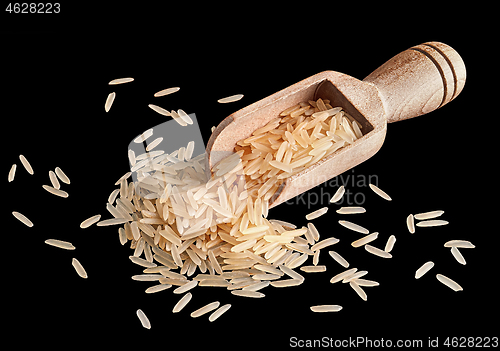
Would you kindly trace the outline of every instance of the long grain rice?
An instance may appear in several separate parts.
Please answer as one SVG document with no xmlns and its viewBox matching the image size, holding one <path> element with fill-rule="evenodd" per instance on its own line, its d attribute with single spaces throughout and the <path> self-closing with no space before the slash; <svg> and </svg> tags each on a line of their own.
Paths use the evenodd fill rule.
<svg viewBox="0 0 500 351">
<path fill-rule="evenodd" d="M 128 78 L 120 78 L 111 80 L 108 84 L 109 85 L 113 85 L 122 84 L 134 81 L 134 78 L 126 77 Z"/>
<path fill-rule="evenodd" d="M 154 94 L 154 97 L 159 97 L 171 94 L 180 90 L 180 87 L 174 87 L 170 88 L 164 89 Z"/>
<path fill-rule="evenodd" d="M 237 101 L 243 98 L 244 95 L 242 94 L 238 94 L 230 96 L 217 100 L 218 103 L 229 103 Z"/>
<path fill-rule="evenodd" d="M 356 279 L 352 281 L 354 282 L 360 286 L 364 286 L 369 287 L 377 286 L 381 285 L 378 282 L 370 280 L 362 279 Z"/>
<path fill-rule="evenodd" d="M 378 238 L 378 232 L 374 232 L 366 236 L 351 243 L 352 246 L 355 247 L 359 247 L 371 242 Z"/>
<path fill-rule="evenodd" d="M 172 285 L 166 284 L 160 284 L 149 287 L 144 291 L 149 294 L 151 293 L 154 293 L 168 289 L 172 287 Z"/>
<path fill-rule="evenodd" d="M 146 150 L 148 152 L 152 150 L 157 146 L 163 141 L 163 137 L 158 137 L 160 138 L 157 138 L 147 145 Z"/>
<path fill-rule="evenodd" d="M 52 185 L 54 189 L 60 189 L 60 184 L 58 179 L 55 173 L 51 170 L 50 172 L 49 170 L 49 178 Z"/>
<path fill-rule="evenodd" d="M 58 177 L 62 182 L 66 184 L 70 184 L 70 180 L 66 174 L 64 173 L 60 167 L 56 167 L 55 170 L 55 172 Z"/>
<path fill-rule="evenodd" d="M 83 229 L 90 227 L 93 224 L 98 222 L 100 220 L 101 216 L 100 214 L 96 215 L 95 215 L 85 220 L 80 224 L 80 228 L 84 228 Z"/>
<path fill-rule="evenodd" d="M 76 258 L 72 258 L 72 264 L 75 270 L 79 276 L 86 279 L 88 277 L 87 273 L 81 264 Z"/>
<path fill-rule="evenodd" d="M 421 227 L 431 227 L 447 225 L 450 222 L 448 222 L 444 220 L 427 220 L 416 223 L 416 226 Z"/>
<path fill-rule="evenodd" d="M 367 301 L 367 296 L 363 289 L 355 282 L 354 281 L 350 281 L 349 284 L 360 297 L 365 301 Z"/>
<path fill-rule="evenodd" d="M 339 214 L 352 214 L 365 213 L 366 211 L 367 210 L 362 207 L 358 207 L 355 206 L 351 207 L 341 207 L 339 210 L 335 211 Z"/>
<path fill-rule="evenodd" d="M 44 242 L 47 244 L 58 248 L 69 250 L 74 250 L 75 248 L 75 246 L 69 242 L 55 239 L 48 239 Z"/>
<path fill-rule="evenodd" d="M 345 188 L 342 184 L 342 186 L 340 186 L 332 197 L 330 201 L 330 203 L 334 203 L 339 201 L 343 196 L 345 192 Z"/>
<path fill-rule="evenodd" d="M 25 156 L 21 155 L 19 155 L 19 158 L 22 164 L 26 170 L 30 175 L 33 175 L 34 173 L 33 169 L 31 165 L 28 160 L 27 160 Z"/>
<path fill-rule="evenodd" d="M 145 314 L 141 309 L 138 309 L 136 313 L 141 323 L 144 328 L 149 329 L 151 328 L 151 324 L 149 320 Z"/>
<path fill-rule="evenodd" d="M 162 115 L 170 117 L 171 115 L 171 113 L 167 110 L 159 106 L 152 104 L 150 104 L 147 106 L 156 112 Z"/>
<path fill-rule="evenodd" d="M 219 317 L 231 308 L 231 304 L 225 304 L 212 313 L 209 317 L 209 321 L 212 322 L 219 318 Z"/>
<path fill-rule="evenodd" d="M 304 266 L 300 267 L 300 270 L 305 272 L 308 273 L 325 272 L 326 270 L 326 266 L 324 265 L 317 265 L 313 266 Z"/>
<path fill-rule="evenodd" d="M 232 290 L 231 292 L 233 295 L 245 297 L 256 298 L 260 298 L 265 297 L 265 294 L 256 291 L 244 290 Z"/>
<path fill-rule="evenodd" d="M 136 137 L 133 141 L 135 143 L 142 143 L 147 139 L 153 135 L 153 130 L 152 128 L 147 130 L 140 135 Z"/>
<path fill-rule="evenodd" d="M 410 214 L 407 218 L 406 222 L 407 226 L 408 229 L 411 234 L 415 233 L 415 227 L 414 218 L 413 214 Z"/>
<path fill-rule="evenodd" d="M 460 285 L 451 279 L 441 274 L 437 274 L 436 277 L 439 281 L 450 288 L 455 291 L 462 291 L 463 289 Z"/>
<path fill-rule="evenodd" d="M 15 211 L 12 212 L 12 213 L 14 216 L 16 218 L 24 224 L 29 227 L 33 227 L 34 223 L 27 218 L 27 217 L 20 213 Z"/>
<path fill-rule="evenodd" d="M 129 256 L 129 259 L 134 263 L 138 265 L 146 268 L 157 267 L 157 265 L 144 259 L 134 256 Z"/>
<path fill-rule="evenodd" d="M 17 168 L 17 164 L 13 164 L 9 172 L 8 177 L 8 181 L 11 182 L 13 181 L 15 177 L 15 173 Z"/>
<path fill-rule="evenodd" d="M 418 269 L 417 270 L 415 274 L 415 279 L 419 279 L 420 278 L 431 269 L 434 267 L 434 263 L 431 261 L 429 261 L 425 263 Z"/>
<path fill-rule="evenodd" d="M 374 247 L 370 245 L 365 245 L 365 250 L 372 254 L 383 258 L 392 258 L 392 255 L 388 252 L 382 250 L 378 248 Z"/>
<path fill-rule="evenodd" d="M 385 192 L 380 189 L 380 188 L 375 185 L 371 184 L 369 184 L 369 187 L 378 195 L 384 199 L 388 201 L 392 201 L 391 197 Z"/>
<path fill-rule="evenodd" d="M 46 185 L 42 185 L 43 188 L 47 191 L 52 194 L 61 197 L 66 198 L 70 195 L 68 193 L 62 190 L 53 188 L 53 187 Z"/>
<path fill-rule="evenodd" d="M 192 294 L 189 292 L 188 292 L 177 302 L 172 311 L 172 313 L 177 313 L 181 311 L 189 302 L 192 298 Z"/>
<path fill-rule="evenodd" d="M 307 220 L 312 220 L 317 218 L 323 215 L 328 211 L 328 207 L 324 207 L 312 212 L 305 216 Z"/>
<path fill-rule="evenodd" d="M 393 248 L 396 241 L 396 237 L 393 235 L 391 235 L 388 239 L 388 240 L 384 249 L 385 252 L 391 252 Z"/>
<path fill-rule="evenodd" d="M 109 112 L 116 97 L 116 93 L 115 92 L 111 92 L 107 97 L 104 108 L 105 108 L 105 112 Z"/>
<path fill-rule="evenodd" d="M 328 246 L 334 245 L 340 241 L 339 239 L 332 237 L 331 237 L 318 242 L 312 246 L 311 247 L 311 251 L 315 252 L 314 251 L 322 249 Z"/>
<path fill-rule="evenodd" d="M 315 306 L 310 306 L 311 311 L 316 312 L 322 313 L 323 312 L 337 312 L 341 310 L 342 310 L 342 306 L 338 305 L 317 305 Z"/>
<path fill-rule="evenodd" d="M 474 246 L 470 241 L 460 240 L 453 240 L 446 242 L 444 245 L 444 247 L 448 247 L 467 248 L 475 248 L 475 244 Z"/>
<path fill-rule="evenodd" d="M 343 220 L 339 220 L 339 224 L 340 224 L 346 228 L 351 230 L 354 231 L 365 234 L 369 234 L 369 230 L 361 226 L 351 222 Z"/>
<path fill-rule="evenodd" d="M 177 112 L 179 116 L 187 125 L 191 125 L 193 124 L 193 120 L 191 118 L 184 110 L 180 109 Z"/>
<path fill-rule="evenodd" d="M 215 302 L 210 303 L 193 312 L 192 312 L 190 316 L 193 318 L 196 318 L 203 315 L 216 309 L 220 306 L 220 302 L 219 301 L 215 301 Z"/>
<path fill-rule="evenodd" d="M 338 274 L 331 278 L 330 283 L 334 283 L 338 282 L 342 280 L 346 277 L 350 275 L 355 273 L 357 270 L 357 268 L 352 268 Z"/>
<path fill-rule="evenodd" d="M 284 280 L 272 281 L 270 284 L 274 287 L 280 288 L 281 287 L 286 287 L 297 286 L 303 283 L 303 280 L 297 279 L 286 279 Z"/>
<path fill-rule="evenodd" d="M 334 260 L 345 268 L 348 268 L 349 266 L 349 264 L 341 255 L 334 251 L 329 251 L 328 253 Z"/>
<path fill-rule="evenodd" d="M 415 214 L 414 217 L 415 219 L 420 220 L 430 219 L 435 218 L 440 216 L 445 212 L 441 210 L 435 210 L 437 211 L 432 211 L 423 213 Z"/>
<path fill-rule="evenodd" d="M 454 247 L 451 247 L 451 252 L 454 257 L 460 264 L 465 265 L 466 265 L 466 263 L 465 259 L 461 253 L 456 246 L 452 246 Z"/>
</svg>

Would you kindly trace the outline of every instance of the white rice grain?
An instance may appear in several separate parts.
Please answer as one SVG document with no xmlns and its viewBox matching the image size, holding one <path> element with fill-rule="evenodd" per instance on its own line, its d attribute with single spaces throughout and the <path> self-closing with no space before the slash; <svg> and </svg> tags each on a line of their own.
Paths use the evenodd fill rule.
<svg viewBox="0 0 500 351">
<path fill-rule="evenodd" d="M 101 221 L 97 223 L 97 226 L 106 226 L 122 224 L 123 224 L 130 221 L 129 220 L 124 218 L 111 218 L 113 219 L 109 219 Z"/>
<path fill-rule="evenodd" d="M 117 93 L 113 92 L 109 94 L 105 102 L 105 107 L 104 105 L 105 111 L 105 112 L 109 112 L 110 108 L 111 108 L 116 96 L 116 94 Z"/>
<path fill-rule="evenodd" d="M 312 246 L 310 247 L 311 251 L 316 251 L 332 245 L 337 244 L 340 240 L 336 238 L 332 237 L 331 237 L 318 242 Z"/>
<path fill-rule="evenodd" d="M 134 263 L 140 266 L 147 268 L 157 267 L 157 265 L 146 260 L 135 256 L 129 256 L 129 259 Z"/>
<path fill-rule="evenodd" d="M 148 152 L 152 150 L 157 146 L 163 141 L 163 137 L 158 137 L 160 138 L 157 138 L 147 145 L 146 150 Z"/>
<path fill-rule="evenodd" d="M 350 281 L 349 284 L 356 292 L 364 301 L 367 301 L 367 296 L 363 289 L 355 282 L 354 281 Z"/>
<path fill-rule="evenodd" d="M 53 187 L 46 185 L 42 185 L 43 188 L 47 191 L 52 194 L 61 197 L 66 198 L 70 195 L 68 193 L 62 190 L 53 188 Z"/>
<path fill-rule="evenodd" d="M 19 154 L 19 158 L 22 164 L 26 170 L 30 175 L 33 175 L 34 173 L 33 169 L 31 165 L 25 157 L 26 156 L 20 155 Z"/>
<path fill-rule="evenodd" d="M 218 103 L 229 103 L 237 101 L 243 98 L 244 95 L 242 94 L 238 94 L 230 96 L 217 100 Z"/>
<path fill-rule="evenodd" d="M 174 307 L 172 311 L 172 313 L 177 313 L 181 311 L 188 303 L 192 298 L 192 294 L 188 292 L 188 293 L 183 296 L 177 303 Z"/>
<path fill-rule="evenodd" d="M 244 290 L 232 290 L 231 292 L 233 295 L 245 297 L 256 298 L 260 298 L 265 297 L 265 294 L 256 291 Z"/>
<path fill-rule="evenodd" d="M 55 170 L 56 175 L 57 175 L 62 182 L 66 184 L 70 184 L 70 180 L 67 176 L 61 169 L 60 167 L 56 167 Z"/>
<path fill-rule="evenodd" d="M 383 258 L 392 258 L 392 255 L 389 253 L 373 246 L 369 245 L 365 245 L 365 250 L 372 254 Z"/>
<path fill-rule="evenodd" d="M 334 260 L 345 268 L 348 268 L 349 266 L 349 264 L 341 255 L 334 251 L 328 251 L 329 254 Z"/>
<path fill-rule="evenodd" d="M 300 270 L 305 272 L 308 273 L 325 272 L 326 270 L 326 266 L 324 265 L 318 265 L 314 266 L 304 266 L 300 267 Z"/>
<path fill-rule="evenodd" d="M 324 207 L 312 212 L 305 216 L 307 220 L 312 220 L 317 218 L 323 215 L 328 211 L 328 207 Z"/>
<path fill-rule="evenodd" d="M 467 248 L 475 248 L 475 244 L 474 246 L 470 241 L 460 240 L 453 240 L 446 242 L 444 245 L 444 247 L 448 247 Z"/>
<path fill-rule="evenodd" d="M 149 329 L 151 328 L 151 324 L 149 320 L 142 310 L 140 309 L 138 309 L 136 313 L 141 323 L 144 328 Z"/>
<path fill-rule="evenodd" d="M 310 307 L 311 311 L 316 312 L 322 313 L 323 312 L 337 312 L 341 310 L 342 310 L 342 306 L 338 305 L 315 305 L 317 306 L 312 306 Z"/>
<path fill-rule="evenodd" d="M 355 247 L 359 247 L 371 242 L 377 239 L 379 233 L 377 231 L 366 236 L 351 243 L 352 246 Z"/>
<path fill-rule="evenodd" d="M 365 234 L 369 234 L 369 230 L 361 226 L 351 222 L 343 220 L 339 220 L 339 224 L 340 224 L 346 228 L 351 230 Z"/>
<path fill-rule="evenodd" d="M 134 81 L 134 78 L 126 77 L 128 78 L 120 78 L 111 80 L 108 84 L 109 85 L 113 85 L 122 84 Z"/>
<path fill-rule="evenodd" d="M 427 221 L 422 221 L 417 223 L 416 226 L 421 227 L 431 227 L 447 225 L 450 222 L 448 222 L 444 220 L 425 220 Z"/>
<path fill-rule="evenodd" d="M 463 289 L 460 285 L 451 279 L 441 274 L 437 274 L 436 277 L 439 281 L 450 288 L 455 291 L 462 291 Z"/>
<path fill-rule="evenodd" d="M 179 108 L 177 112 L 179 116 L 187 125 L 191 125 L 193 124 L 193 120 L 191 118 L 184 110 L 180 109 Z"/>
<path fill-rule="evenodd" d="M 8 177 L 8 181 L 11 182 L 13 181 L 15 177 L 15 173 L 17 168 L 17 164 L 13 164 L 9 172 Z"/>
<path fill-rule="evenodd" d="M 98 222 L 100 220 L 101 216 L 100 214 L 96 215 L 95 215 L 85 220 L 80 224 L 80 228 L 84 229 L 89 227 L 93 224 Z"/>
<path fill-rule="evenodd" d="M 78 275 L 83 278 L 88 278 L 88 276 L 85 270 L 81 264 L 76 258 L 72 258 L 72 264 Z"/>
<path fill-rule="evenodd" d="M 375 193 L 384 199 L 388 201 L 392 201 L 391 197 L 386 193 L 376 186 L 370 183 L 369 186 Z"/>
<path fill-rule="evenodd" d="M 410 233 L 413 234 L 415 233 L 415 227 L 414 218 L 413 214 L 411 214 L 407 217 L 406 221 L 407 227 Z"/>
<path fill-rule="evenodd" d="M 192 289 L 198 285 L 198 281 L 193 280 L 177 288 L 172 292 L 175 294 L 181 294 L 186 292 Z"/>
<path fill-rule="evenodd" d="M 366 211 L 366 209 L 362 207 L 359 207 L 353 206 L 351 207 L 341 207 L 339 210 L 335 211 L 339 214 L 352 214 L 365 213 Z"/>
<path fill-rule="evenodd" d="M 168 284 L 160 284 L 149 287 L 144 291 L 149 294 L 151 293 L 154 293 L 165 290 L 172 287 L 172 285 Z"/>
<path fill-rule="evenodd" d="M 331 278 L 330 283 L 334 283 L 338 282 L 342 280 L 346 277 L 353 274 L 357 271 L 357 268 L 352 268 L 338 274 Z"/>
<path fill-rule="evenodd" d="M 170 88 L 164 89 L 154 94 L 154 97 L 159 97 L 171 94 L 180 90 L 180 87 L 174 87 Z"/>
<path fill-rule="evenodd" d="M 20 213 L 15 211 L 12 212 L 12 213 L 14 216 L 16 218 L 24 224 L 29 227 L 33 227 L 34 224 L 30 221 L 27 217 Z"/>
<path fill-rule="evenodd" d="M 424 264 L 418 269 L 417 270 L 415 274 L 415 279 L 419 279 L 431 269 L 434 267 L 434 263 L 431 261 L 429 261 Z"/>
<path fill-rule="evenodd" d="M 47 244 L 58 248 L 69 250 L 73 250 L 76 248 L 69 242 L 53 239 L 48 239 L 44 242 Z"/>
<path fill-rule="evenodd" d="M 209 317 L 209 321 L 212 322 L 219 318 L 219 317 L 231 308 L 231 304 L 227 304 L 222 306 L 212 313 Z"/>
<path fill-rule="evenodd" d="M 388 239 L 388 240 L 384 249 L 385 252 L 391 252 L 393 248 L 396 241 L 396 237 L 393 235 L 391 235 Z"/>
<path fill-rule="evenodd" d="M 270 284 L 274 287 L 280 288 L 281 287 L 287 287 L 296 286 L 302 284 L 304 280 L 296 279 L 286 279 L 284 280 L 272 281 Z"/>
<path fill-rule="evenodd" d="M 136 137 L 133 141 L 135 142 L 133 143 L 144 143 L 142 142 L 153 135 L 153 128 L 151 128 L 147 130 L 140 135 Z"/>
<path fill-rule="evenodd" d="M 334 203 L 339 201 L 341 199 L 345 192 L 345 188 L 343 185 L 339 187 L 333 196 L 330 201 L 330 203 Z"/>
<path fill-rule="evenodd" d="M 58 179 L 55 173 L 51 170 L 49 172 L 49 178 L 52 185 L 54 189 L 60 189 L 60 184 Z"/>
<path fill-rule="evenodd" d="M 171 115 L 171 113 L 167 110 L 159 106 L 153 104 L 149 104 L 148 107 L 149 107 L 156 112 L 162 115 L 170 117 Z"/>
<path fill-rule="evenodd" d="M 364 286 L 369 287 L 377 286 L 381 285 L 378 282 L 370 280 L 362 279 L 356 279 L 352 281 L 354 282 L 360 286 Z"/>
<path fill-rule="evenodd" d="M 196 318 L 203 315 L 216 309 L 220 306 L 220 302 L 219 301 L 215 301 L 215 302 L 210 303 L 199 309 L 193 312 L 192 312 L 190 316 L 193 318 Z"/>
<path fill-rule="evenodd" d="M 430 219 L 435 218 L 440 216 L 445 212 L 441 210 L 435 210 L 437 211 L 432 211 L 423 213 L 415 214 L 414 217 L 415 219 L 420 220 Z"/>
<path fill-rule="evenodd" d="M 461 253 L 456 246 L 452 246 L 454 247 L 451 247 L 451 252 L 454 257 L 460 264 L 465 265 L 466 265 L 466 263 L 465 259 Z"/>
</svg>

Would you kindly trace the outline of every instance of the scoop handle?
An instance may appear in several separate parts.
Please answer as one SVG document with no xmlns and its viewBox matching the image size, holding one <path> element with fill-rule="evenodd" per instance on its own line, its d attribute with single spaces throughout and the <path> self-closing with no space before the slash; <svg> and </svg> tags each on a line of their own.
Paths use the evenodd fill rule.
<svg viewBox="0 0 500 351">
<path fill-rule="evenodd" d="M 419 116 L 430 112 L 446 104 L 455 98 L 463 89 L 466 78 L 466 71 L 464 62 L 458 53 L 448 45 L 438 42 L 426 42 L 404 51 L 389 60 L 366 77 L 363 81 L 375 85 L 384 106 L 387 122 L 394 122 Z"/>
</svg>

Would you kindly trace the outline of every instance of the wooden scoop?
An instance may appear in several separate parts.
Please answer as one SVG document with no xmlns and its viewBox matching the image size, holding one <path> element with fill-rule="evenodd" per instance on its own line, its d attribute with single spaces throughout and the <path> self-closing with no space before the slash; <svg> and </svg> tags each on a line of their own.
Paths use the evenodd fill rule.
<svg viewBox="0 0 500 351">
<path fill-rule="evenodd" d="M 285 180 L 270 201 L 269 207 L 274 207 L 346 171 L 373 156 L 382 146 L 386 133 L 387 123 L 408 119 L 428 113 L 446 104 L 455 98 L 463 89 L 466 78 L 466 70 L 463 60 L 453 48 L 440 42 L 427 42 L 400 53 L 382 65 L 362 81 L 345 74 L 333 71 L 325 71 L 312 76 L 236 112 L 224 119 L 213 132 L 207 144 L 207 152 L 210 169 L 219 161 L 233 153 L 237 142 L 250 136 L 257 129 L 262 127 L 275 118 L 284 110 L 299 103 L 320 98 L 329 100 L 332 107 L 340 106 L 362 125 L 362 137 Z"/>
</svg>

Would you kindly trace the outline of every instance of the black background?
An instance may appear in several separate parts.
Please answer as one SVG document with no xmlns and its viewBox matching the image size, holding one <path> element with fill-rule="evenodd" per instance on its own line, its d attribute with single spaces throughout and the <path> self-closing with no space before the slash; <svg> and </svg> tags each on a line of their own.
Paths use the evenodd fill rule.
<svg viewBox="0 0 500 351">
<path fill-rule="evenodd" d="M 95 29 L 92 20 L 67 13 L 63 23 L 48 21 L 33 27 L 17 21 L 2 34 L 2 123 L 4 191 L 3 201 L 3 290 L 8 292 L 2 316 L 10 322 L 9 333 L 21 344 L 64 346 L 63 340 L 53 338 L 63 332 L 78 345 L 154 344 L 167 346 L 179 340 L 185 348 L 191 345 L 259 346 L 265 349 L 288 347 L 290 336 L 305 339 L 328 337 L 337 340 L 360 336 L 375 339 L 422 339 L 425 346 L 429 337 L 464 336 L 485 337 L 498 335 L 496 286 L 498 261 L 492 241 L 498 233 L 492 208 L 496 190 L 494 166 L 497 151 L 487 144 L 495 139 L 492 112 L 476 97 L 488 89 L 482 78 L 483 61 L 476 56 L 488 32 L 485 28 L 459 25 L 464 23 L 458 15 L 451 26 L 428 17 L 403 19 L 400 23 L 391 22 L 382 28 L 370 25 L 382 15 L 373 12 L 368 21 L 335 13 L 326 22 L 312 23 L 311 14 L 297 12 L 303 30 L 289 31 L 296 22 L 285 18 L 273 21 L 272 29 L 260 30 L 261 20 L 232 19 L 225 25 L 214 21 L 169 23 L 175 14 L 165 14 L 164 26 L 154 29 L 144 28 L 138 20 Z M 333 249 L 342 254 L 353 266 L 370 272 L 365 278 L 380 281 L 380 286 L 366 289 L 369 301 L 363 302 L 349 286 L 339 283 L 331 285 L 328 280 L 343 269 L 324 252 L 319 263 L 327 265 L 327 273 L 305 274 L 307 280 L 299 287 L 283 289 L 264 288 L 264 299 L 247 299 L 234 296 L 222 288 L 196 288 L 186 309 L 177 315 L 170 312 L 180 296 L 172 294 L 172 289 L 154 294 L 143 293 L 152 283 L 132 281 L 130 277 L 142 269 L 129 261 L 130 248 L 119 245 L 117 227 L 78 228 L 82 220 L 98 213 L 108 218 L 105 203 L 115 181 L 128 170 L 127 144 L 139 133 L 165 120 L 146 106 L 151 103 L 196 114 L 206 142 L 211 128 L 232 112 L 323 70 L 335 70 L 361 79 L 398 52 L 427 41 L 442 41 L 457 50 L 467 66 L 467 84 L 457 99 L 431 114 L 389 125 L 384 146 L 374 157 L 344 174 L 361 178 L 376 174 L 379 186 L 392 196 L 393 202 L 384 201 L 363 185 L 348 183 L 346 187 L 354 193 L 363 193 L 366 214 L 347 216 L 334 213 L 339 206 L 332 204 L 328 213 L 314 221 L 323 238 L 334 236 L 341 240 Z M 351 220 L 381 234 L 374 245 L 382 248 L 391 233 L 397 237 L 392 259 L 387 261 L 350 246 L 350 242 L 360 237 L 337 224 L 338 219 Z M 407 232 L 405 221 L 407 214 L 442 209 L 449 226 L 419 229 L 412 235 Z M 305 214 L 323 206 L 325 202 L 309 208 L 305 205 L 283 205 L 271 210 L 269 217 L 306 225 Z M 46 193 L 40 185 L 49 184 L 48 171 L 60 166 L 71 179 L 71 185 L 61 185 L 71 195 L 66 200 Z M 209 323 L 206 316 L 192 320 L 189 313 L 214 300 L 233 307 L 215 323 Z M 462 249 L 467 265 L 458 264 L 443 243 L 453 239 L 471 240 L 477 249 Z M 315 314 L 308 307 L 319 304 L 342 304 L 343 310 L 337 313 Z M 454 292 L 437 281 L 437 272 L 458 281 L 465 291 Z M 43 244 L 49 238 L 71 241 L 77 250 L 65 251 Z M 414 280 L 415 270 L 430 259 L 437 265 L 421 279 Z M 80 279 L 71 265 L 71 257 L 79 258 L 90 278 Z M 14 210 L 27 215 L 36 225 L 32 228 L 24 227 L 10 214 Z M 143 329 L 134 313 L 140 307 L 151 320 L 152 330 Z M 216 99 L 239 93 L 246 95 L 238 103 L 218 104 Z M 118 94 L 110 113 L 104 113 L 104 101 L 112 90 Z M 23 169 L 17 155 L 24 154 L 35 169 L 33 177 Z M 178 93 L 155 99 L 153 93 L 174 86 L 182 87 Z M 325 184 L 310 191 L 311 196 L 334 192 L 337 187 Z M 109 87 L 110 79 L 133 76 L 133 83 Z M 13 162 L 18 164 L 15 181 L 7 184 L 7 174 Z M 70 30 L 73 17 L 89 30 Z M 26 339 L 17 339 L 20 331 L 29 331 Z"/>
</svg>

